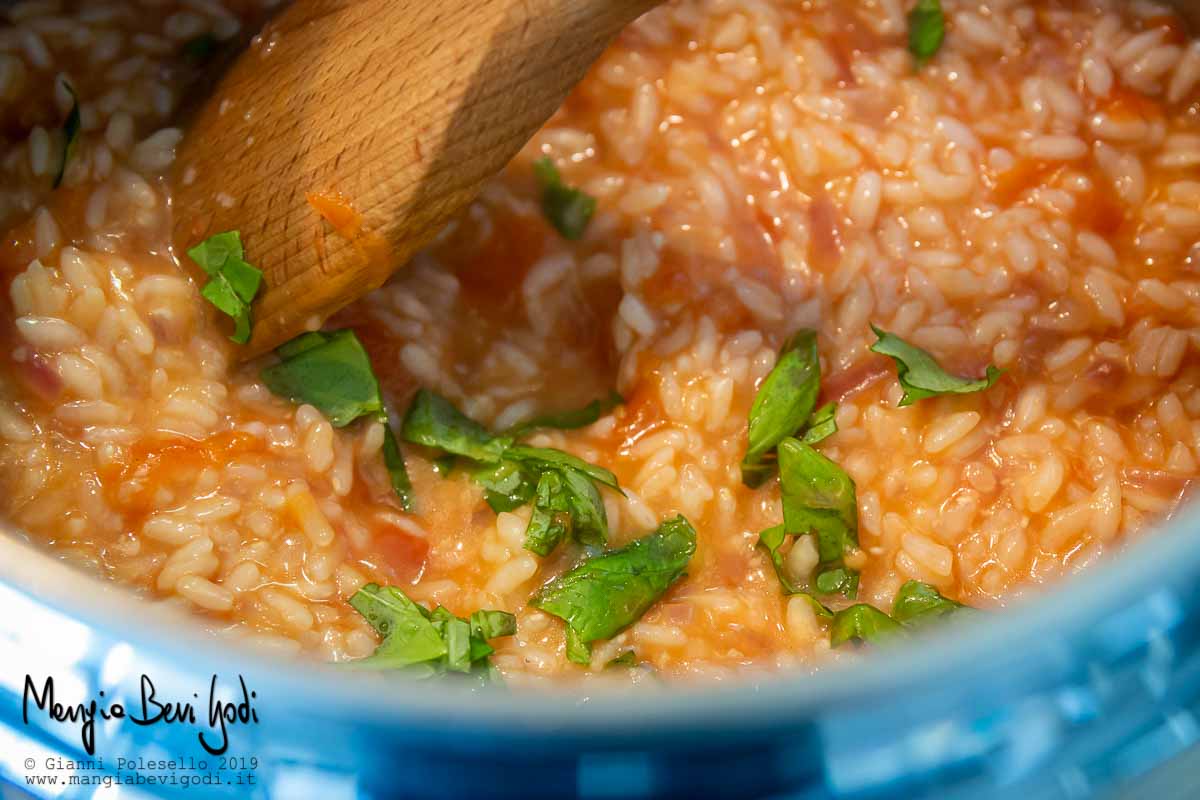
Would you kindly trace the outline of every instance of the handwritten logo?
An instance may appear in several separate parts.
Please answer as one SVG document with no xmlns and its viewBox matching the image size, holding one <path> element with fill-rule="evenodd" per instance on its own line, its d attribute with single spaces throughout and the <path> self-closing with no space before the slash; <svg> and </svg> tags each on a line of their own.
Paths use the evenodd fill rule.
<svg viewBox="0 0 1200 800">
<path fill-rule="evenodd" d="M 196 708 L 191 702 L 178 702 L 160 698 L 149 676 L 142 674 L 140 680 L 140 695 L 136 706 L 128 708 L 121 703 L 108 701 L 103 690 L 98 691 L 96 697 L 89 702 L 65 705 L 55 699 L 54 677 L 47 677 L 39 690 L 32 676 L 27 674 L 25 678 L 22 710 L 24 724 L 29 725 L 31 708 L 41 711 L 54 723 L 79 725 L 82 743 L 88 755 L 95 755 L 95 723 L 98 716 L 102 721 L 125 720 L 140 726 L 165 725 L 181 725 L 196 728 L 199 744 L 211 755 L 223 755 L 229 748 L 229 726 L 255 724 L 260 720 L 252 702 L 257 698 L 256 692 L 249 690 L 242 676 L 238 676 L 240 699 L 233 703 L 218 699 L 218 677 L 214 674 L 210 682 L 207 700 L 207 716 L 203 724 L 198 719 Z M 198 701 L 199 692 L 191 696 Z"/>
</svg>

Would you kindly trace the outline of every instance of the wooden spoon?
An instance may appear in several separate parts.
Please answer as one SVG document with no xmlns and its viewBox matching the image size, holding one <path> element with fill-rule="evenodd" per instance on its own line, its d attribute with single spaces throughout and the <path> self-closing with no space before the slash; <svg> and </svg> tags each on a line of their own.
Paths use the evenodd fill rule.
<svg viewBox="0 0 1200 800">
<path fill-rule="evenodd" d="M 380 285 L 477 193 L 481 182 L 501 169 L 552 114 L 617 32 L 657 0 L 299 0 L 271 21 L 217 85 L 216 91 L 191 121 L 178 153 L 173 210 L 175 247 L 182 263 L 204 276 L 182 251 L 217 232 L 240 230 L 248 261 L 264 271 L 264 286 L 253 305 L 253 335 L 241 356 L 254 357 L 321 323 L 344 306 Z"/>
</svg>

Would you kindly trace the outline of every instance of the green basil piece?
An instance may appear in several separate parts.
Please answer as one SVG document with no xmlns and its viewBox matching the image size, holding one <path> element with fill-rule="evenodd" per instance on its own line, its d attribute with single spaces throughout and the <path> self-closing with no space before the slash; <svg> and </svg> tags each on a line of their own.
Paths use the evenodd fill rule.
<svg viewBox="0 0 1200 800">
<path fill-rule="evenodd" d="M 766 553 L 785 594 L 806 597 L 817 616 L 827 619 L 833 617 L 833 612 L 816 598 L 807 586 L 797 582 L 788 574 L 783 556 L 780 550 L 787 538 L 784 525 L 780 524 L 760 532 L 757 543 Z"/>
<path fill-rule="evenodd" d="M 851 641 L 862 643 L 879 643 L 891 638 L 905 635 L 905 628 L 890 616 L 871 605 L 859 603 L 835 613 L 830 626 L 831 647 L 837 647 Z"/>
<path fill-rule="evenodd" d="M 596 210 L 596 199 L 577 189 L 565 185 L 559 172 L 550 158 L 545 157 L 534 162 L 533 169 L 542 191 L 542 210 L 547 219 L 560 235 L 569 240 L 581 239 Z"/>
<path fill-rule="evenodd" d="M 431 613 L 430 621 L 438 630 L 446 646 L 444 664 L 447 671 L 463 673 L 469 672 L 471 668 L 471 626 L 467 621 L 456 617 L 443 607 L 439 607 Z M 490 655 L 491 647 L 484 642 L 487 652 L 483 655 Z"/>
<path fill-rule="evenodd" d="M 606 510 L 599 492 L 589 475 L 577 470 L 568 468 L 559 470 L 562 479 L 563 491 L 570 514 L 572 531 L 575 540 L 583 544 L 602 548 L 608 541 L 608 524 Z"/>
<path fill-rule="evenodd" d="M 571 526 L 570 506 L 562 478 L 558 472 L 546 471 L 539 477 L 533 511 L 525 533 L 524 548 L 540 556 L 547 557 L 567 535 Z"/>
<path fill-rule="evenodd" d="M 400 502 L 401 507 L 406 511 L 412 511 L 414 503 L 413 487 L 397 440 L 390 424 L 385 423 L 382 450 L 384 463 L 389 475 L 391 485 Z"/>
<path fill-rule="evenodd" d="M 528 604 L 563 619 L 567 626 L 567 656 L 576 663 L 590 663 L 590 642 L 610 638 L 635 622 L 682 576 L 696 548 L 696 531 L 681 515 L 662 523 L 655 532 L 624 547 L 591 558 L 542 586 Z"/>
<path fill-rule="evenodd" d="M 808 603 L 812 609 L 816 617 L 825 621 L 831 620 L 834 612 L 828 607 L 822 603 L 814 596 L 810 592 L 801 592 L 795 593 L 794 596 L 804 598 Z"/>
<path fill-rule="evenodd" d="M 244 251 L 239 231 L 234 230 L 215 234 L 194 246 L 187 251 L 188 256 L 200 266 L 210 276 L 216 275 L 231 261 L 244 260 Z"/>
<path fill-rule="evenodd" d="M 944 597 L 934 586 L 915 580 L 909 580 L 903 585 L 898 593 L 890 616 L 868 604 L 857 604 L 836 613 L 831 626 L 831 646 L 836 647 L 848 641 L 856 641 L 860 643 L 877 643 L 892 637 L 906 634 L 908 629 L 919 628 L 949 615 L 967 612 L 973 613 L 974 609 Z"/>
<path fill-rule="evenodd" d="M 857 546 L 857 502 L 854 482 L 844 470 L 808 445 L 790 437 L 778 445 L 781 493 L 786 534 L 815 534 L 819 559 L 818 573 L 844 567 L 845 553 Z M 855 580 L 852 587 L 847 583 L 842 585 L 844 590 L 858 587 Z"/>
<path fill-rule="evenodd" d="M 431 465 L 434 472 L 440 475 L 444 478 L 449 476 L 459 462 L 459 457 L 452 454 L 447 454 L 436 458 L 431 461 Z M 511 510 L 509 509 L 497 509 L 498 513 L 501 510 Z"/>
<path fill-rule="evenodd" d="M 615 476 L 611 471 L 589 463 L 566 452 L 550 448 L 542 448 L 523 445 L 513 445 L 504 452 L 505 457 L 521 462 L 531 468 L 539 470 L 550 469 L 569 469 L 582 473 L 594 481 L 610 488 L 624 496 Z"/>
<path fill-rule="evenodd" d="M 343 427 L 363 416 L 383 417 L 384 410 L 381 392 L 368 355 L 352 330 L 346 329 L 322 334 L 322 342 L 310 337 L 301 345 L 283 350 L 291 354 L 279 363 L 261 370 L 260 377 L 272 392 L 296 402 L 312 405 L 324 414 L 334 427 Z"/>
<path fill-rule="evenodd" d="M 531 550 L 540 554 L 545 544 L 554 539 L 557 530 L 539 530 L 542 525 L 549 526 L 549 519 L 560 510 L 556 507 L 564 503 L 570 518 L 570 528 L 576 540 L 587 545 L 602 546 L 607 542 L 608 528 L 607 513 L 596 484 L 603 484 L 624 495 L 612 472 L 588 463 L 568 453 L 558 450 L 517 445 L 505 450 L 505 458 L 520 463 L 525 472 L 539 475 L 539 483 L 543 475 L 552 472 L 560 478 L 555 484 L 555 504 L 538 517 L 533 538 L 527 537 L 527 546 L 532 544 Z"/>
<path fill-rule="evenodd" d="M 896 620 L 910 627 L 923 625 L 949 615 L 964 611 L 973 613 L 974 609 L 945 597 L 934 587 L 929 584 L 914 580 L 910 580 L 903 584 L 896 597 L 892 615 Z"/>
<path fill-rule="evenodd" d="M 753 488 L 762 484 L 771 474 L 773 467 L 763 460 L 784 438 L 792 436 L 808 421 L 813 411 L 820 387 L 820 367 L 817 349 L 817 335 L 815 331 L 804 329 L 793 335 L 783 347 L 775 366 L 764 380 L 755 397 L 749 413 L 748 446 L 741 465 L 743 482 Z"/>
<path fill-rule="evenodd" d="M 349 599 L 351 606 L 366 618 L 383 640 L 371 656 L 352 662 L 350 667 L 403 670 L 411 678 L 426 678 L 450 672 L 475 675 L 485 682 L 495 672 L 487 660 L 494 650 L 487 640 L 512 635 L 517 631 L 515 617 L 507 612 L 483 610 L 473 613 L 469 619 L 461 619 L 440 606 L 431 612 L 414 602 L 397 588 L 367 584 Z"/>
<path fill-rule="evenodd" d="M 793 581 L 787 572 L 783 555 L 780 551 L 788 536 L 783 523 L 766 529 L 760 532 L 757 544 L 764 549 L 786 594 L 800 594 L 805 593 L 805 588 Z"/>
<path fill-rule="evenodd" d="M 992 365 L 987 366 L 985 377 L 980 379 L 970 379 L 951 375 L 940 366 L 930 353 L 872 325 L 872 329 L 879 339 L 869 348 L 874 352 L 890 357 L 896 362 L 899 382 L 905 392 L 898 406 L 908 406 L 920 399 L 950 394 L 967 394 L 983 391 L 993 386 L 1003 372 Z"/>
<path fill-rule="evenodd" d="M 635 650 L 627 650 L 612 659 L 605 665 L 605 669 L 628 668 L 633 668 L 639 666 L 639 662 Z"/>
<path fill-rule="evenodd" d="M 590 644 L 582 640 L 576 628 L 568 627 L 565 636 L 565 653 L 569 661 L 584 665 L 590 665 L 592 653 Z"/>
<path fill-rule="evenodd" d="M 476 639 L 473 635 L 468 641 L 467 654 L 466 658 L 469 663 L 468 669 L 458 670 L 463 672 L 470 671 L 475 671 L 477 667 L 480 663 L 489 663 L 485 660 L 496 651 L 487 641 Z"/>
<path fill-rule="evenodd" d="M 607 397 L 595 400 L 582 408 L 556 413 L 544 415 L 513 426 L 505 431 L 505 435 L 515 440 L 523 437 L 536 430 L 549 428 L 563 430 L 579 429 L 592 424 L 615 407 L 623 403 L 623 399 L 619 393 L 612 391 Z"/>
<path fill-rule="evenodd" d="M 244 254 L 239 231 L 228 231 L 214 235 L 187 250 L 188 256 L 204 270 L 210 279 L 201 290 L 201 295 L 215 307 L 233 319 L 235 323 L 235 332 L 229 339 L 242 345 L 249 341 L 251 333 L 251 304 L 262 285 L 262 272 L 244 260 Z"/>
<path fill-rule="evenodd" d="M 333 335 L 322 331 L 311 331 L 299 335 L 276 348 L 275 353 L 282 360 L 287 360 L 304 352 L 315 348 L 330 341 Z"/>
<path fill-rule="evenodd" d="M 920 66 L 935 55 L 943 44 L 945 32 L 945 22 L 940 0 L 918 0 L 908 16 L 908 42 L 909 50 Z"/>
<path fill-rule="evenodd" d="M 480 610 L 472 613 L 469 620 L 473 634 L 484 640 L 514 635 L 517 629 L 515 616 L 507 612 L 488 610 Z"/>
<path fill-rule="evenodd" d="M 857 503 L 854 483 L 845 471 L 807 444 L 793 438 L 786 438 L 777 445 L 784 523 L 760 532 L 758 543 L 765 551 L 785 592 L 792 595 L 839 594 L 852 598 L 857 594 L 859 575 L 845 564 L 845 554 L 857 546 Z M 788 574 L 781 550 L 788 536 L 814 535 L 819 560 L 811 583 Z M 824 617 L 830 612 L 814 598 L 815 608 Z"/>
<path fill-rule="evenodd" d="M 368 584 L 354 594 L 349 600 L 350 605 L 366 618 L 383 640 L 372 655 L 354 662 L 356 666 L 396 669 L 441 658 L 447 651 L 446 643 L 429 618 L 429 614 L 397 588 Z"/>
<path fill-rule="evenodd" d="M 201 296 L 220 311 L 233 319 L 235 324 L 234 332 L 229 338 L 236 343 L 243 344 L 249 342 L 252 325 L 248 306 L 238 298 L 231 286 L 219 276 L 208 282 L 201 290 Z"/>
<path fill-rule="evenodd" d="M 512 434 L 494 436 L 482 426 L 465 416 L 447 400 L 427 390 L 421 390 L 415 396 L 404 422 L 403 435 L 406 440 L 432 447 L 472 460 L 481 465 L 472 476 L 484 488 L 486 501 L 498 513 L 513 510 L 534 500 L 539 486 L 543 486 L 540 504 L 534 509 L 526 536 L 526 547 L 539 555 L 547 555 L 569 530 L 577 541 L 591 546 L 603 546 L 607 540 L 608 528 L 606 511 L 596 483 L 623 493 L 613 473 L 560 450 L 514 444 Z"/>
<path fill-rule="evenodd" d="M 63 147 L 60 163 L 52 185 L 52 189 L 57 189 L 62 183 L 67 165 L 78 148 L 81 129 L 81 117 L 78 97 L 72 85 L 63 80 L 63 86 L 71 96 L 72 102 L 71 108 L 62 127 Z"/>
<path fill-rule="evenodd" d="M 817 591 L 822 594 L 840 594 L 851 598 L 856 597 L 859 584 L 859 574 L 855 571 L 842 566 L 818 572 L 814 581 Z"/>
<path fill-rule="evenodd" d="M 388 420 L 380 388 L 368 355 L 352 330 L 306 332 L 276 349 L 280 362 L 261 371 L 260 377 L 271 391 L 296 403 L 304 403 L 314 406 L 336 427 L 343 427 L 364 416 L 374 417 L 384 424 L 384 437 L 381 450 L 392 488 L 404 510 L 411 511 L 414 503 L 413 488 L 397 438 Z M 199 256 L 208 264 L 240 258 L 241 246 L 238 238 L 208 239 L 208 247 Z"/>
<path fill-rule="evenodd" d="M 496 513 L 511 511 L 530 502 L 535 495 L 537 477 L 531 475 L 515 461 L 504 460 L 497 464 L 487 466 L 476 471 L 472 477 L 485 491 L 485 500 Z"/>
<path fill-rule="evenodd" d="M 800 438 L 805 444 L 813 445 L 835 434 L 838 430 L 836 419 L 837 403 L 830 402 L 813 412 Z"/>
<path fill-rule="evenodd" d="M 406 441 L 438 449 L 486 464 L 498 463 L 512 440 L 503 437 L 495 437 L 480 425 L 463 414 L 447 399 L 429 390 L 421 389 L 414 396 L 403 423 L 401 435 Z"/>
</svg>

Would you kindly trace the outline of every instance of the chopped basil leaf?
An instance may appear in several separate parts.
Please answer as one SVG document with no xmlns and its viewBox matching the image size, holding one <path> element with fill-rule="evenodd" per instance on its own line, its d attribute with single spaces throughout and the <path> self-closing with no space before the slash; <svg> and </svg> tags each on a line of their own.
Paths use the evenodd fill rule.
<svg viewBox="0 0 1200 800">
<path fill-rule="evenodd" d="M 429 619 L 429 613 L 412 601 L 399 589 L 367 583 L 348 600 L 352 607 L 366 618 L 383 640 L 372 655 L 353 663 L 358 665 L 387 668 L 400 668 L 441 658 L 447 651 L 446 643 Z"/>
<path fill-rule="evenodd" d="M 861 643 L 877 643 L 905 633 L 903 626 L 890 616 L 871 605 L 859 603 L 837 612 L 833 617 L 830 628 L 830 641 L 832 647 L 837 647 L 849 641 L 855 641 Z"/>
<path fill-rule="evenodd" d="M 382 456 L 392 487 L 404 510 L 409 511 L 413 505 L 413 489 L 397 439 L 388 420 L 379 386 L 368 355 L 352 330 L 346 329 L 330 332 L 307 332 L 277 348 L 276 353 L 282 361 L 261 371 L 260 377 L 271 391 L 296 403 L 308 403 L 322 412 L 334 427 L 343 427 L 364 416 L 373 416 L 384 424 Z M 207 259 L 240 258 L 241 251 L 240 240 L 224 239 L 214 243 L 204 254 Z"/>
<path fill-rule="evenodd" d="M 583 408 L 545 415 L 513 426 L 506 431 L 506 435 L 515 440 L 537 429 L 550 428 L 565 430 L 582 428 L 594 423 L 602 416 L 616 406 L 624 402 L 622 396 L 613 390 L 606 398 L 594 400 Z"/>
<path fill-rule="evenodd" d="M 53 182 L 52 188 L 57 189 L 62 183 L 67 165 L 78 148 L 81 126 L 81 118 L 78 97 L 73 87 L 63 79 L 62 84 L 71 97 L 72 105 L 67 117 L 62 127 L 63 147 L 60 163 Z"/>
<path fill-rule="evenodd" d="M 696 532 L 682 515 L 662 523 L 655 532 L 622 548 L 593 557 L 547 583 L 530 599 L 529 604 L 564 620 L 567 625 L 567 656 L 576 663 L 590 663 L 590 642 L 610 638 L 638 620 L 683 574 L 696 548 Z"/>
<path fill-rule="evenodd" d="M 965 610 L 972 611 L 969 607 L 945 597 L 934 587 L 926 583 L 910 579 L 901 588 L 897 595 L 893 608 L 893 618 L 907 626 L 919 626 L 951 614 Z"/>
<path fill-rule="evenodd" d="M 470 618 L 471 632 L 478 637 L 484 640 L 512 635 L 516 634 L 516 618 L 511 613 L 491 610 L 480 610 L 473 613 Z"/>
<path fill-rule="evenodd" d="M 567 240 L 577 240 L 581 238 L 596 209 L 596 199 L 577 189 L 569 187 L 563 183 L 559 172 L 550 158 L 546 157 L 534 162 L 534 171 L 542 191 L 542 207 L 544 215 L 554 228 Z"/>
<path fill-rule="evenodd" d="M 383 640 L 371 656 L 352 662 L 352 666 L 385 669 L 402 669 L 412 677 L 424 678 L 449 672 L 470 673 L 485 678 L 494 671 L 486 659 L 495 651 L 487 640 L 515 634 L 516 618 L 507 612 L 484 610 L 473 613 L 469 619 L 459 618 L 440 606 L 431 612 L 414 602 L 397 588 L 367 584 L 349 599 L 351 606 L 366 618 Z"/>
<path fill-rule="evenodd" d="M 445 398 L 429 390 L 421 389 L 415 395 L 403 422 L 402 435 L 406 441 L 431 447 L 488 464 L 498 463 L 505 450 L 511 443 L 510 438 L 493 436 L 479 424 L 465 416 Z"/>
<path fill-rule="evenodd" d="M 514 435 L 495 436 L 456 409 L 448 400 L 425 389 L 416 394 L 404 422 L 403 433 L 405 439 L 471 459 L 483 465 L 472 477 L 485 489 L 485 499 L 496 512 L 510 511 L 535 499 L 539 486 L 543 487 L 529 524 L 526 536 L 526 547 L 537 554 L 547 555 L 569 530 L 580 543 L 601 546 L 607 541 L 608 525 L 604 503 L 595 484 L 601 484 L 623 493 L 614 475 L 609 471 L 560 450 L 513 444 Z"/>
<path fill-rule="evenodd" d="M 605 670 L 632 672 L 653 679 L 657 679 L 659 674 L 652 663 L 641 661 L 634 650 L 630 649 L 609 660 L 604 666 Z"/>
<path fill-rule="evenodd" d="M 918 0 L 908 16 L 908 45 L 919 66 L 935 55 L 943 43 L 945 31 L 944 15 L 939 0 Z"/>
<path fill-rule="evenodd" d="M 288 359 L 326 343 L 330 340 L 331 334 L 320 331 L 311 331 L 299 335 L 275 349 L 275 353 L 283 360 Z"/>
<path fill-rule="evenodd" d="M 468 641 L 467 658 L 471 661 L 477 663 L 486 658 L 496 651 L 485 639 L 478 638 L 475 634 L 474 627 L 468 627 L 472 634 Z M 488 612 L 491 613 L 505 613 L 503 612 Z"/>
<path fill-rule="evenodd" d="M 575 469 L 566 468 L 559 470 L 563 484 L 563 488 L 571 519 L 573 536 L 579 542 L 587 545 L 602 546 L 607 542 L 608 532 L 607 513 L 598 489 L 587 474 Z"/>
<path fill-rule="evenodd" d="M 826 617 L 832 616 L 832 612 L 816 599 L 810 592 L 806 585 L 793 579 L 787 570 L 784 558 L 781 550 L 789 534 L 785 530 L 785 526 L 781 524 L 764 530 L 760 532 L 757 544 L 765 551 L 772 565 L 785 594 L 806 596 L 811 600 L 814 610 L 819 616 Z"/>
<path fill-rule="evenodd" d="M 758 390 L 749 413 L 748 446 L 741 465 L 743 482 L 752 488 L 761 485 L 771 474 L 773 467 L 764 462 L 764 457 L 785 438 L 793 435 L 809 420 L 814 408 L 820 385 L 820 372 L 815 331 L 804 329 L 792 336 L 782 349 L 776 364 Z"/>
<path fill-rule="evenodd" d="M 920 627 L 950 614 L 975 611 L 970 608 L 943 596 L 932 585 L 914 580 L 909 580 L 901 588 L 897 596 L 890 616 L 870 605 L 857 604 L 835 614 L 831 626 L 831 646 L 836 647 L 848 641 L 876 642 L 905 633 L 907 628 Z"/>
<path fill-rule="evenodd" d="M 262 282 L 262 275 L 261 271 L 240 259 L 229 259 L 220 273 L 223 276 L 238 298 L 248 306 L 258 292 Z"/>
<path fill-rule="evenodd" d="M 814 411 L 808 422 L 800 439 L 806 444 L 813 445 L 829 437 L 838 431 L 836 420 L 837 403 L 831 402 Z"/>
<path fill-rule="evenodd" d="M 624 495 L 616 479 L 611 471 L 584 461 L 568 453 L 556 449 L 514 445 L 505 450 L 505 457 L 522 462 L 532 468 L 541 470 L 549 468 L 574 470 L 583 473 L 591 479 Z"/>
<path fill-rule="evenodd" d="M 536 476 L 532 476 L 515 461 L 505 460 L 493 466 L 487 466 L 475 472 L 473 478 L 485 491 L 485 498 L 491 508 L 497 513 L 511 511 L 528 503 L 533 499 L 536 488 Z"/>
<path fill-rule="evenodd" d="M 792 580 L 785 567 L 784 557 L 780 550 L 786 540 L 787 535 L 783 523 L 766 529 L 759 533 L 758 545 L 766 551 L 781 584 L 786 594 L 799 594 L 804 593 L 804 589 Z"/>
<path fill-rule="evenodd" d="M 464 673 L 471 669 L 471 629 L 468 622 L 456 617 L 443 607 L 438 606 L 430 615 L 430 622 L 438 631 L 446 645 L 445 667 L 448 671 Z M 483 656 L 490 655 L 491 647 L 484 642 L 484 646 L 488 651 Z"/>
<path fill-rule="evenodd" d="M 756 395 L 750 414 L 747 452 L 741 466 L 743 482 L 752 487 L 760 485 L 777 467 L 780 471 L 785 523 L 759 533 L 759 545 L 765 550 L 786 593 L 808 596 L 818 614 L 828 616 L 832 613 L 810 593 L 856 595 L 859 575 L 844 566 L 845 551 L 856 545 L 857 513 L 854 485 L 846 473 L 811 447 L 836 432 L 836 403 L 829 403 L 814 411 L 820 387 L 820 368 L 815 331 L 804 329 L 792 336 Z M 799 536 L 815 534 L 820 560 L 813 576 L 789 576 L 781 550 L 789 535 Z"/>
<path fill-rule="evenodd" d="M 797 582 L 788 573 L 783 556 L 780 551 L 788 535 L 785 531 L 785 527 L 781 524 L 762 531 L 759 535 L 758 544 L 767 554 L 785 594 L 806 597 L 818 617 L 831 618 L 833 612 L 818 600 L 805 585 Z"/>
<path fill-rule="evenodd" d="M 818 573 L 814 582 L 818 592 L 825 594 L 840 594 L 852 598 L 856 596 L 859 582 L 859 576 L 857 572 L 843 567 L 838 567 Z"/>
<path fill-rule="evenodd" d="M 391 425 L 384 423 L 384 438 L 382 448 L 382 454 L 385 466 L 389 474 L 391 485 L 400 502 L 402 508 L 406 511 L 411 511 L 413 507 L 413 489 L 401 451 Z"/>
<path fill-rule="evenodd" d="M 244 256 L 243 246 L 240 239 L 240 232 L 236 230 L 215 234 L 188 250 L 188 255 L 211 276 L 221 271 L 225 264 L 233 260 L 242 260 Z"/>
<path fill-rule="evenodd" d="M 804 598 L 811 607 L 816 616 L 824 620 L 830 620 L 833 616 L 833 611 L 821 602 L 809 592 L 797 592 L 795 596 Z"/>
<path fill-rule="evenodd" d="M 785 592 L 789 594 L 841 594 L 853 598 L 857 593 L 859 575 L 844 563 L 846 553 L 857 545 L 857 507 L 855 485 L 845 471 L 806 444 L 793 438 L 786 438 L 778 446 L 781 489 L 785 523 L 760 532 L 758 543 L 765 551 Z M 813 577 L 789 575 L 781 549 L 789 536 L 811 535 L 816 537 L 818 560 Z M 826 617 L 830 612 L 814 600 L 814 610 Z"/>
<path fill-rule="evenodd" d="M 890 357 L 896 362 L 898 378 L 904 394 L 898 406 L 907 406 L 920 399 L 949 394 L 966 394 L 982 391 L 992 387 L 1003 372 L 990 364 L 987 368 L 985 377 L 976 380 L 950 375 L 939 365 L 930 353 L 872 325 L 872 329 L 879 339 L 869 348 L 874 352 Z"/>
<path fill-rule="evenodd" d="M 234 333 L 228 338 L 237 343 L 244 344 L 249 341 L 251 328 L 251 324 L 248 306 L 241 301 L 225 281 L 218 279 L 212 279 L 201 289 L 201 296 L 220 311 L 233 319 L 235 323 Z"/>
<path fill-rule="evenodd" d="M 281 363 L 262 369 L 261 378 L 271 391 L 298 403 L 307 403 L 322 412 L 335 427 L 343 427 L 363 416 L 385 417 L 379 384 L 373 371 L 368 354 L 352 330 L 347 329 L 321 334 L 319 343 L 310 333 L 298 344 L 290 343 L 279 351 L 286 354 Z"/>
<path fill-rule="evenodd" d="M 217 50 L 219 43 L 216 37 L 211 34 L 206 33 L 194 37 L 186 41 L 182 48 L 181 53 L 186 60 L 195 65 L 199 65 L 208 59 Z"/>
<path fill-rule="evenodd" d="M 635 650 L 626 650 L 619 655 L 611 659 L 605 666 L 606 669 L 623 668 L 630 668 L 637 667 L 639 663 Z"/>
<path fill-rule="evenodd" d="M 570 506 L 567 493 L 563 485 L 563 479 L 558 472 L 547 471 L 542 473 L 538 481 L 533 511 L 525 533 L 524 548 L 541 556 L 547 556 L 566 536 L 571 526 Z"/>
<path fill-rule="evenodd" d="M 448 454 L 439 457 L 432 460 L 431 465 L 434 472 L 445 478 L 453 471 L 458 462 L 459 457 L 452 454 Z"/>
<path fill-rule="evenodd" d="M 262 272 L 245 261 L 239 231 L 227 231 L 210 237 L 187 251 L 188 256 L 200 266 L 210 278 L 201 291 L 202 296 L 217 308 L 235 321 L 235 333 L 230 337 L 235 343 L 244 344 L 249 341 L 251 330 L 251 316 L 250 305 L 262 285 Z"/>
<path fill-rule="evenodd" d="M 570 517 L 570 528 L 576 540 L 585 544 L 601 546 L 607 541 L 608 528 L 607 515 L 602 499 L 595 484 L 599 483 L 624 494 L 612 473 L 559 450 L 516 445 L 505 450 L 505 458 L 519 462 L 526 471 L 536 473 L 541 487 L 541 477 L 551 472 L 556 473 L 559 479 L 546 487 L 545 492 L 553 492 L 553 497 L 547 496 L 547 503 L 539 515 L 537 507 L 531 520 L 532 532 L 527 531 L 526 547 L 537 554 L 546 555 L 550 552 L 545 546 L 562 538 L 550 519 L 565 509 Z"/>
<path fill-rule="evenodd" d="M 817 574 L 845 567 L 844 558 L 847 551 L 857 546 L 857 502 L 854 482 L 844 470 L 808 445 L 789 437 L 778 446 L 781 491 L 786 534 L 815 534 L 819 559 Z M 838 583 L 839 591 L 851 592 L 857 589 L 857 581 L 846 578 Z"/>
<path fill-rule="evenodd" d="M 580 638 L 580 634 L 573 627 L 568 627 L 565 636 L 565 652 L 568 659 L 573 662 L 585 665 L 590 665 L 591 657 L 591 648 L 589 643 L 585 642 Z"/>
</svg>

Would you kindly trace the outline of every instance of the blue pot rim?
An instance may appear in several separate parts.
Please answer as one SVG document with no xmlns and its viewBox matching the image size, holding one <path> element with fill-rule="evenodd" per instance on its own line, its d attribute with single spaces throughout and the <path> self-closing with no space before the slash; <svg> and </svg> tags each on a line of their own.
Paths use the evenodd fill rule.
<svg viewBox="0 0 1200 800">
<path fill-rule="evenodd" d="M 1045 592 L 1031 592 L 984 622 L 949 623 L 928 634 L 856 661 L 810 672 L 754 673 L 736 681 L 683 683 L 656 689 L 625 689 L 588 686 L 584 694 L 567 686 L 536 690 L 474 691 L 449 683 L 414 682 L 384 675 L 339 671 L 337 667 L 282 659 L 218 639 L 194 625 L 182 625 L 180 614 L 155 607 L 118 584 L 85 574 L 11 536 L 0 534 L 0 581 L 90 628 L 199 676 L 242 674 L 251 685 L 270 685 L 274 694 L 294 697 L 308 715 L 333 719 L 355 718 L 384 725 L 397 721 L 443 728 L 466 724 L 533 736 L 555 733 L 583 736 L 646 735 L 720 727 L 722 731 L 784 727 L 837 704 L 883 704 L 921 692 L 924 687 L 974 679 L 1035 649 L 1029 643 L 1052 639 L 1070 648 L 1096 621 L 1173 580 L 1200 576 L 1200 548 L 1193 537 L 1200 524 L 1200 508 L 1184 508 L 1159 530 L 1080 574 L 1063 578 Z"/>
</svg>

